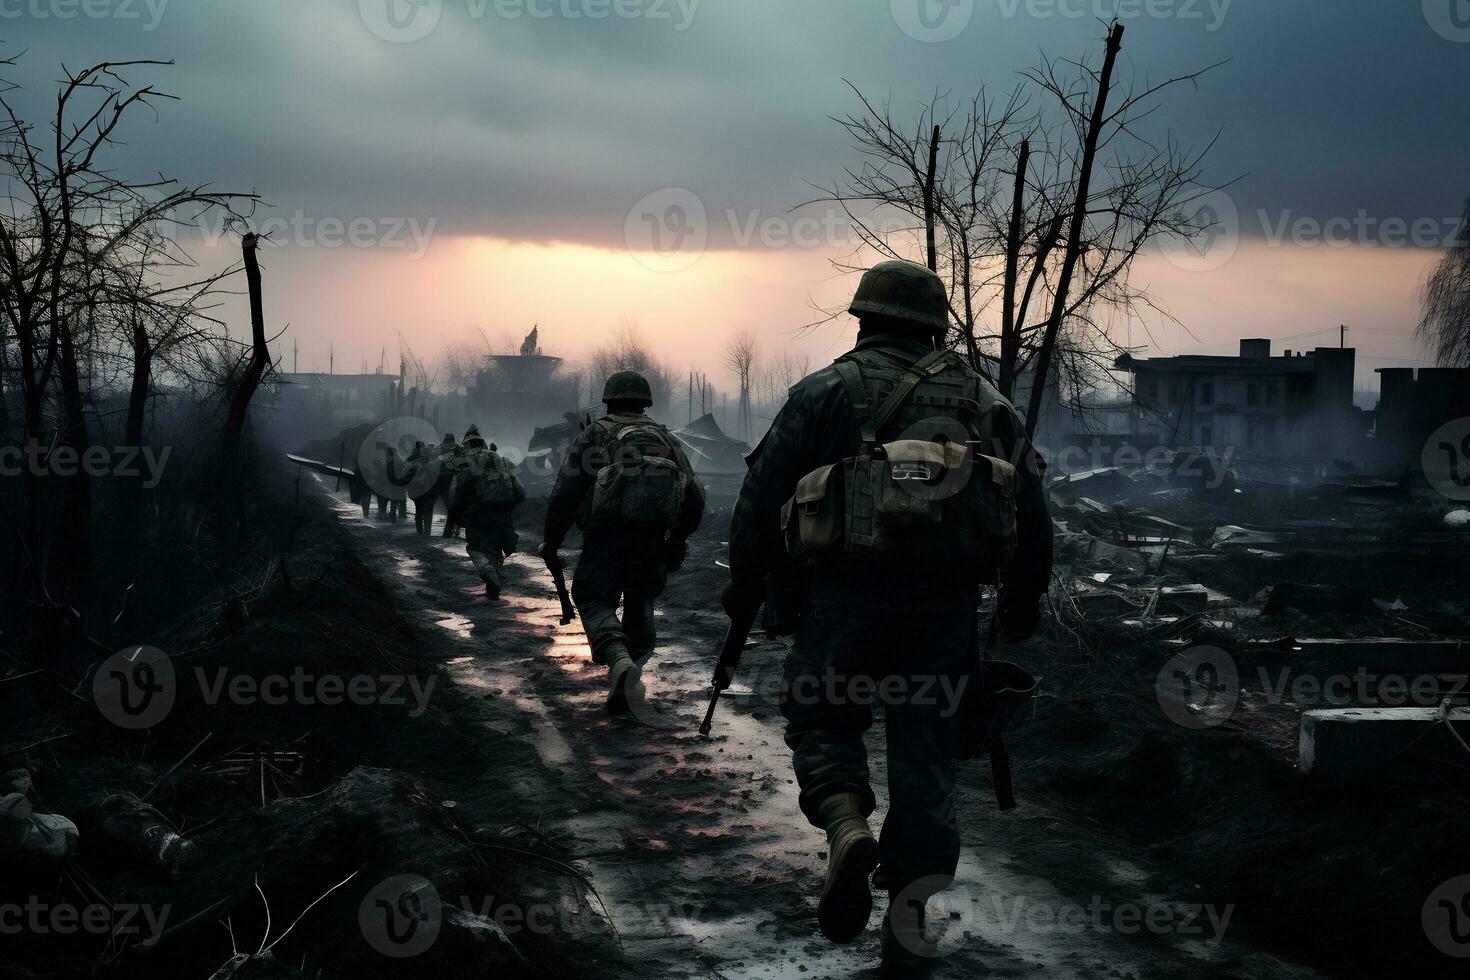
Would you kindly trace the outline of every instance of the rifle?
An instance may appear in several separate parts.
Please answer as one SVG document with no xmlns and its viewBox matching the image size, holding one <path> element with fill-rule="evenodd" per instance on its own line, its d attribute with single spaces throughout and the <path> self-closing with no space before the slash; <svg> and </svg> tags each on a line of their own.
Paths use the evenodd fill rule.
<svg viewBox="0 0 1470 980">
<path fill-rule="evenodd" d="M 758 594 L 755 602 L 734 611 L 730 616 L 730 621 L 711 683 L 711 691 L 707 711 L 698 730 L 700 735 L 709 737 L 713 718 L 721 693 L 731 685 L 749 635 L 762 604 L 763 597 Z"/>
<path fill-rule="evenodd" d="M 557 552 L 548 550 L 542 557 L 551 576 L 562 607 L 561 624 L 565 625 L 573 621 L 575 617 L 575 610 L 569 595 L 565 579 L 563 564 Z"/>
</svg>

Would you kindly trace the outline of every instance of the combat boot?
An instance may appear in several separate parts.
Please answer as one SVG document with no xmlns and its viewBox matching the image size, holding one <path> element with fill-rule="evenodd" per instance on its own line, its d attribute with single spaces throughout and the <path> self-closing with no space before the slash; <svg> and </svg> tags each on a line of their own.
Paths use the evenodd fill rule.
<svg viewBox="0 0 1470 980">
<path fill-rule="evenodd" d="M 609 691 L 606 704 L 608 713 L 616 717 L 628 713 L 631 703 L 642 698 L 644 694 L 640 668 L 625 645 L 619 641 L 607 644 L 604 655 L 609 667 Z"/>
<path fill-rule="evenodd" d="M 889 896 L 889 907 L 883 922 L 881 948 L 880 976 L 884 978 L 905 978 L 919 976 L 933 963 L 937 950 L 926 929 L 925 897 L 891 889 Z"/>
<path fill-rule="evenodd" d="M 817 812 L 827 833 L 829 845 L 828 869 L 819 902 L 818 915 L 820 929 L 824 936 L 834 943 L 847 943 L 858 937 L 866 927 L 872 910 L 872 898 L 869 879 L 879 860 L 879 846 L 862 811 L 862 798 L 855 793 L 841 792 L 828 797 L 820 803 Z"/>
</svg>

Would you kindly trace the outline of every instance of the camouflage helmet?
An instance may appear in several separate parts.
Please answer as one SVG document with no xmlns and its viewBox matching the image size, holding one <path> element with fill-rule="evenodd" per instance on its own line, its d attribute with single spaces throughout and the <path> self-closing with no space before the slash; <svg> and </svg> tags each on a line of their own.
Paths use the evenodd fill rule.
<svg viewBox="0 0 1470 980">
<path fill-rule="evenodd" d="M 646 378 L 636 371 L 619 371 L 610 376 L 606 383 L 602 398 L 605 403 L 616 401 L 639 402 L 645 407 L 653 405 L 651 388 Z"/>
<path fill-rule="evenodd" d="M 924 266 L 907 261 L 891 260 L 881 263 L 865 271 L 848 311 L 856 316 L 878 314 L 905 320 L 938 331 L 948 329 L 948 303 L 946 290 L 939 276 Z"/>
</svg>

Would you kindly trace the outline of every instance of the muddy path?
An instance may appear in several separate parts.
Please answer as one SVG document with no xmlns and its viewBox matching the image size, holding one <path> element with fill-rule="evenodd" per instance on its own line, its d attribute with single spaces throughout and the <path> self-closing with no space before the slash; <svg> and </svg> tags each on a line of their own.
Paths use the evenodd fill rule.
<svg viewBox="0 0 1470 980">
<path fill-rule="evenodd" d="M 739 684 L 722 703 L 712 740 L 696 735 L 711 668 L 726 622 L 717 604 L 723 525 L 692 541 L 689 560 L 660 605 L 658 652 L 644 673 L 650 701 L 637 718 L 611 719 L 603 712 L 604 670 L 592 664 L 579 624 L 562 625 L 550 576 L 533 554 L 538 530 L 521 526 L 523 552 L 508 559 L 503 600 L 487 602 L 459 540 L 414 535 L 412 520 L 396 524 L 369 517 L 318 485 L 370 565 L 456 685 L 471 696 L 475 714 L 464 721 L 492 741 L 514 739 L 532 747 L 540 764 L 516 773 L 504 789 L 505 806 L 589 874 L 608 910 L 625 956 L 648 977 L 805 978 L 876 976 L 878 912 L 868 935 L 848 947 L 831 946 L 815 933 L 815 900 L 826 858 L 824 838 L 801 817 L 776 703 L 783 645 L 762 639 L 749 647 Z M 929 907 L 943 937 L 933 977 L 1314 977 L 1318 974 L 1259 951 L 1228 924 L 1229 912 L 1152 865 L 1143 849 L 1075 825 L 1044 801 L 1027 799 L 1009 816 L 996 813 L 984 763 L 963 766 L 960 808 L 965 844 L 956 886 Z M 880 726 L 869 740 L 880 819 L 886 803 Z M 576 550 L 563 551 L 570 569 Z"/>
</svg>

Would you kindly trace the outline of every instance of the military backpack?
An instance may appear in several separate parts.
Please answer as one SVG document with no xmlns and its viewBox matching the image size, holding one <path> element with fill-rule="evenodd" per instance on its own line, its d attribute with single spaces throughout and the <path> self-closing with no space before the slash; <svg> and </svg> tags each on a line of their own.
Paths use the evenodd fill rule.
<svg viewBox="0 0 1470 980">
<path fill-rule="evenodd" d="M 982 400 L 981 379 L 950 351 L 933 351 L 908 368 L 869 361 L 866 367 L 856 357 L 841 358 L 835 365 L 862 435 L 858 454 L 804 475 L 781 513 L 788 551 L 799 560 L 841 555 L 849 559 L 907 560 L 940 566 L 956 564 L 1000 567 L 1009 560 L 1016 544 L 1016 467 L 1000 457 L 991 415 L 1007 406 Z M 912 420 L 898 438 L 883 442 L 901 416 Z M 889 392 L 875 410 L 869 390 Z"/>
<path fill-rule="evenodd" d="M 469 482 L 465 490 L 464 508 L 466 513 L 473 514 L 504 510 L 517 504 L 516 487 L 510 463 L 499 455 L 487 450 L 469 450 L 458 464 L 460 471 L 458 479 Z"/>
<path fill-rule="evenodd" d="M 688 479 L 680 463 L 671 436 L 664 427 L 645 419 L 624 422 L 614 418 L 597 421 L 610 438 L 607 446 L 608 460 L 596 475 L 586 520 L 591 526 L 636 525 L 655 530 L 668 530 L 675 525 L 683 505 Z"/>
</svg>

